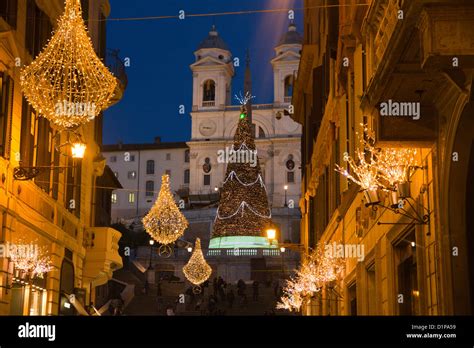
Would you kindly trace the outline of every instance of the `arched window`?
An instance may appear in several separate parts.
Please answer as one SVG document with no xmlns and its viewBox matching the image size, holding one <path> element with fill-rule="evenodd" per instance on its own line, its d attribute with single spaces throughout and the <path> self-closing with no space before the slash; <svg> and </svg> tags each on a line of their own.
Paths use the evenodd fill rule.
<svg viewBox="0 0 474 348">
<path fill-rule="evenodd" d="M 264 129 L 260 126 L 255 124 L 256 123 L 252 123 L 252 132 L 254 136 L 254 138 L 265 138 L 266 136 Z"/>
<path fill-rule="evenodd" d="M 146 163 L 146 174 L 154 174 L 155 172 L 155 161 L 153 160 L 148 160 Z"/>
<path fill-rule="evenodd" d="M 206 80 L 203 85 L 203 106 L 214 106 L 215 104 L 215 82 L 212 80 Z"/>
<path fill-rule="evenodd" d="M 149 197 L 154 195 L 154 181 L 146 181 L 146 196 Z"/>
<path fill-rule="evenodd" d="M 294 80 L 292 75 L 287 75 L 289 76 L 285 77 L 284 84 L 284 94 L 285 102 L 290 102 L 292 97 L 293 93 Z"/>
</svg>

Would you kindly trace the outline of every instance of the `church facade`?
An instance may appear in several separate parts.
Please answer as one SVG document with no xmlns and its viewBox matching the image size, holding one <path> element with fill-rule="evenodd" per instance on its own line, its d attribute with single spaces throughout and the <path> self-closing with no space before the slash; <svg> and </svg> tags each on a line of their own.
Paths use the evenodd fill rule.
<svg viewBox="0 0 474 348">
<path fill-rule="evenodd" d="M 272 104 L 252 104 L 252 125 L 259 162 L 274 220 L 281 232 L 280 241 L 298 242 L 299 236 L 297 205 L 301 182 L 300 167 L 301 126 L 290 118 L 287 111 L 291 111 L 291 99 L 293 83 L 299 64 L 301 45 L 301 37 L 291 23 L 288 29 L 275 48 L 275 58 L 271 61 L 274 75 L 274 99 Z M 191 140 L 187 142 L 190 152 L 190 180 L 189 189 L 191 202 L 198 203 L 201 195 L 220 187 L 225 177 L 229 156 L 219 156 L 228 153 L 232 146 L 240 112 L 240 105 L 231 105 L 232 98 L 232 78 L 235 74 L 231 51 L 213 26 L 208 36 L 198 47 L 195 53 L 196 61 L 190 66 L 193 73 L 193 103 Z M 248 84 L 250 78 L 250 74 L 247 60 L 246 80 Z"/>
</svg>

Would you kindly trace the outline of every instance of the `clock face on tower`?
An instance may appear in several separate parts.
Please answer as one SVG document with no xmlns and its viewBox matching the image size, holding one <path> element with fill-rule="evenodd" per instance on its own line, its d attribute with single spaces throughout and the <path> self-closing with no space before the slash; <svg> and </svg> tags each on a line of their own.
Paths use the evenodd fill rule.
<svg viewBox="0 0 474 348">
<path fill-rule="evenodd" d="M 214 134 L 216 130 L 216 124 L 214 121 L 210 120 L 205 120 L 207 121 L 202 121 L 199 125 L 199 131 L 202 136 L 210 136 Z"/>
</svg>

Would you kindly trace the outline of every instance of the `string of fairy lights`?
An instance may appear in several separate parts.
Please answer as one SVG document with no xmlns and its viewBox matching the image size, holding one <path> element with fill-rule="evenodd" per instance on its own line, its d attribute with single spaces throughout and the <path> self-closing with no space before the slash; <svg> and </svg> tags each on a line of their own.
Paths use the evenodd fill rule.
<svg viewBox="0 0 474 348">
<path fill-rule="evenodd" d="M 20 277 L 24 277 L 30 279 L 39 278 L 43 278 L 43 275 L 53 270 L 52 260 L 49 254 L 48 247 L 43 245 L 39 245 L 37 242 L 33 243 L 27 243 L 22 240 L 17 240 L 9 249 L 9 253 L 10 261 L 14 264 L 14 269 L 20 272 Z"/>
<path fill-rule="evenodd" d="M 145 230 L 154 240 L 163 245 L 167 245 L 174 242 L 183 235 L 185 230 L 188 226 L 188 222 L 177 206 L 170 190 L 169 175 L 163 175 L 160 192 L 156 201 L 146 216 L 142 220 Z"/>
<path fill-rule="evenodd" d="M 212 273 L 212 269 L 206 261 L 204 257 L 202 252 L 200 238 L 196 238 L 195 246 L 193 253 L 188 262 L 183 268 L 183 272 L 185 276 L 190 282 L 196 286 L 199 286 L 207 280 L 208 280 Z"/>
<path fill-rule="evenodd" d="M 115 78 L 95 52 L 94 47 L 83 20 L 80 0 L 66 0 L 65 9 L 51 38 L 38 56 L 26 68 L 22 69 L 20 76 L 21 87 L 25 97 L 34 109 L 60 129 L 71 129 L 91 121 L 110 105 L 117 83 Z"/>
<path fill-rule="evenodd" d="M 303 257 L 303 261 L 300 266 L 296 271 L 294 276 L 287 280 L 283 290 L 283 294 L 280 300 L 277 304 L 277 309 L 283 309 L 291 311 L 299 311 L 306 300 L 321 290 L 324 285 L 341 279 L 345 270 L 345 258 L 333 255 L 329 255 L 325 250 L 325 243 L 320 243 L 315 249 Z"/>
<path fill-rule="evenodd" d="M 351 171 L 337 164 L 335 170 L 343 175 L 349 180 L 360 186 L 363 191 L 374 191 L 378 189 L 382 189 L 388 191 L 393 191 L 398 184 L 409 181 L 410 169 L 418 167 L 418 151 L 413 148 L 377 148 L 374 146 L 375 140 L 366 127 L 364 127 L 364 135 L 357 134 L 360 143 L 355 151 L 355 158 L 348 155 L 344 155 L 344 159 L 348 164 Z"/>
<path fill-rule="evenodd" d="M 369 6 L 369 3 L 359 3 L 355 4 L 339 4 L 317 5 L 299 7 L 289 8 L 265 9 L 246 10 L 222 12 L 194 13 L 189 13 L 185 12 L 185 18 L 213 17 L 258 14 L 264 14 L 287 13 L 290 11 L 304 11 L 322 9 L 340 8 L 349 7 L 362 7 Z M 180 19 L 183 17 L 178 13 L 173 15 L 150 16 L 136 17 L 122 17 L 99 19 L 88 19 L 87 22 L 125 22 L 142 21 L 157 20 Z M 38 20 L 35 18 L 27 18 L 27 20 Z M 46 18 L 40 18 L 40 20 L 50 20 Z"/>
</svg>

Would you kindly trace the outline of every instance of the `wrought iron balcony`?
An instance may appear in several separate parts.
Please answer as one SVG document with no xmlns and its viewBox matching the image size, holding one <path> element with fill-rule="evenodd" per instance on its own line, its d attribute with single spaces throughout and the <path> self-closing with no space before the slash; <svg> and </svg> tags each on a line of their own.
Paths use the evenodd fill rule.
<svg viewBox="0 0 474 348">
<path fill-rule="evenodd" d="M 119 54 L 119 49 L 107 49 L 105 60 L 106 65 L 116 78 L 118 83 L 116 88 L 114 97 L 112 99 L 111 105 L 114 105 L 122 99 L 124 92 L 128 84 L 128 77 L 126 73 L 126 68 L 124 62 L 120 59 Z"/>
</svg>

